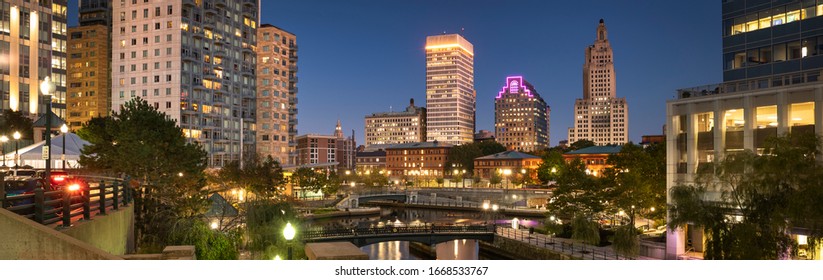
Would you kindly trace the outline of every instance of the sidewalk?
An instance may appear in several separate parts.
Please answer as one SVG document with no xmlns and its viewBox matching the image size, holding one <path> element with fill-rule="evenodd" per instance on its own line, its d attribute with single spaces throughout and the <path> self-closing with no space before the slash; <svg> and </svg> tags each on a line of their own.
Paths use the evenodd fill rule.
<svg viewBox="0 0 823 280">
<path fill-rule="evenodd" d="M 613 250 L 611 246 L 599 247 L 589 245 L 569 239 L 553 237 L 538 233 L 529 234 L 528 230 L 516 230 L 511 228 L 501 227 L 497 227 L 495 234 L 497 236 L 526 243 L 549 250 L 571 256 L 575 258 L 597 260 L 627 260 L 634 259 L 617 255 Z"/>
</svg>

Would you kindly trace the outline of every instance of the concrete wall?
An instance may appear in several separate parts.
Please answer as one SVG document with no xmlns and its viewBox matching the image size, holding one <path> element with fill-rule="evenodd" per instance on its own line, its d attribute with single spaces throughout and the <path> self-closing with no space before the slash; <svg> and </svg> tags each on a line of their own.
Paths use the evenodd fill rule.
<svg viewBox="0 0 823 280">
<path fill-rule="evenodd" d="M 132 252 L 128 248 L 133 248 L 134 218 L 133 204 L 114 211 L 110 210 L 106 215 L 94 215 L 90 221 L 80 221 L 73 224 L 69 229 L 58 229 L 63 233 L 109 253 L 115 255 L 123 255 Z"/>
<path fill-rule="evenodd" d="M 123 259 L 118 257 L 51 228 L 44 226 L 4 209 L 0 209 L 0 246 L 0 259 L 7 260 L 15 260 L 19 259 L 30 260 L 107 260 Z"/>
</svg>

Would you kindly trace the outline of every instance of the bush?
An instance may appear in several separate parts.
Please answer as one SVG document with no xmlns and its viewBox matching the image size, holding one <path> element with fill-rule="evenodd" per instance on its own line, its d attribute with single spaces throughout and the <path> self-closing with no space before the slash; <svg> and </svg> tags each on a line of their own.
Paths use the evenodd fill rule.
<svg viewBox="0 0 823 280">
<path fill-rule="evenodd" d="M 195 246 L 196 258 L 199 260 L 234 260 L 238 259 L 238 251 L 237 247 L 240 242 L 240 233 L 234 231 L 226 233 L 210 229 L 208 225 L 202 220 L 194 220 L 190 221 L 183 221 L 179 223 L 174 230 L 170 244 L 189 245 Z"/>
</svg>

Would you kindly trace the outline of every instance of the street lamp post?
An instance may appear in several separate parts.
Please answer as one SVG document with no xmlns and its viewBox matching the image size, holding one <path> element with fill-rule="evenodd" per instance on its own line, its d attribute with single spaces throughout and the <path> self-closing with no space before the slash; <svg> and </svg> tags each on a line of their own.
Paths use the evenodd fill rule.
<svg viewBox="0 0 823 280">
<path fill-rule="evenodd" d="M 19 154 L 18 156 L 19 140 L 21 139 L 21 135 L 19 131 L 15 131 L 13 135 L 13 137 L 15 140 L 15 156 L 14 154 L 15 169 L 19 168 L 18 167 L 18 162 Z"/>
<path fill-rule="evenodd" d="M 288 222 L 283 232 L 285 238 L 288 244 L 287 260 L 292 260 L 293 255 L 292 253 L 292 249 L 291 242 L 295 236 L 296 235 L 296 231 L 295 229 L 290 222 Z"/>
<path fill-rule="evenodd" d="M 47 98 L 47 105 L 45 114 L 46 120 L 46 125 L 45 129 L 46 135 L 46 147 L 47 151 L 45 167 L 45 177 L 50 179 L 51 165 L 51 118 L 50 116 L 52 104 L 52 97 L 51 93 L 53 89 L 54 85 L 50 81 L 48 75 L 40 85 L 40 89 L 42 94 Z"/>
<path fill-rule="evenodd" d="M 5 147 L 6 142 L 10 139 L 7 136 L 3 135 L 1 136 L 0 137 L 0 142 L 2 142 L 3 163 L 2 167 L 6 167 Z"/>
<path fill-rule="evenodd" d="M 62 153 L 61 157 L 62 163 L 62 168 L 64 172 L 66 169 L 66 153 L 65 155 L 66 146 L 65 148 L 66 142 L 66 134 L 68 131 L 68 127 L 65 123 L 61 126 L 60 130 L 62 134 Z"/>
</svg>

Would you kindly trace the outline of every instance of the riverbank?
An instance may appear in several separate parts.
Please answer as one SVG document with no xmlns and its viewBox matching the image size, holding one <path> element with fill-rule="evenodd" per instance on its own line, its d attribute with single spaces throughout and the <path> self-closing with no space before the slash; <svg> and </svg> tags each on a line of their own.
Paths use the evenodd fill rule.
<svg viewBox="0 0 823 280">
<path fill-rule="evenodd" d="M 360 208 L 348 209 L 332 212 L 317 214 L 306 214 L 301 217 L 305 220 L 310 220 L 332 218 L 341 218 L 348 217 L 365 216 L 380 215 L 381 209 L 378 207 L 370 207 L 366 208 Z"/>
</svg>

